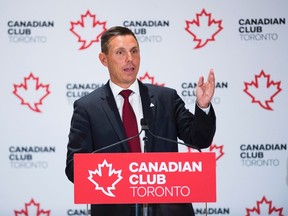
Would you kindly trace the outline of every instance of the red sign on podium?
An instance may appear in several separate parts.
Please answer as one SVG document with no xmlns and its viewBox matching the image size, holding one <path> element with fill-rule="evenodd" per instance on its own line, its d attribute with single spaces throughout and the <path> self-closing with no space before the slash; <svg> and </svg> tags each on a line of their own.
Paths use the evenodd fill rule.
<svg viewBox="0 0 288 216">
<path fill-rule="evenodd" d="M 74 154 L 74 200 L 76 204 L 81 204 L 142 203 L 178 203 L 201 202 L 216 202 L 216 166 L 215 153 L 206 153 L 118 153 L 108 154 L 104 153 L 92 154 Z"/>
</svg>

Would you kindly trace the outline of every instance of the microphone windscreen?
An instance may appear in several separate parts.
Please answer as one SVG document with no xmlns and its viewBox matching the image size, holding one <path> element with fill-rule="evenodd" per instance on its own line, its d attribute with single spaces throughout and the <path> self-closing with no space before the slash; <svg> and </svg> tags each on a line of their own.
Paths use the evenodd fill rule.
<svg viewBox="0 0 288 216">
<path fill-rule="evenodd" d="M 141 126 L 145 126 L 149 124 L 148 123 L 146 119 L 142 118 L 140 121 Z"/>
</svg>

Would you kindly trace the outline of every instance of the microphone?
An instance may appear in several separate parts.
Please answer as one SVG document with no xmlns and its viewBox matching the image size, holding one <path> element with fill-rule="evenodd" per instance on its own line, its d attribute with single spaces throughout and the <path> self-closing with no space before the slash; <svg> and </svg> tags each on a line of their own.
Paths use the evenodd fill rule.
<svg viewBox="0 0 288 216">
<path fill-rule="evenodd" d="M 101 148 L 96 150 L 90 153 L 97 153 L 109 148 L 110 148 L 117 145 L 130 140 L 140 136 L 140 135 L 143 131 L 143 128 L 141 128 L 141 131 L 137 134 L 131 137 L 121 140 L 117 142 Z"/>
<path fill-rule="evenodd" d="M 140 122 L 141 126 L 141 133 L 144 130 L 149 132 L 152 136 L 158 139 L 166 141 L 171 142 L 178 144 L 185 145 L 187 147 L 189 147 L 195 149 L 199 152 L 201 152 L 201 149 L 191 144 L 186 143 L 182 142 L 180 142 L 170 139 L 159 136 L 156 135 L 151 132 L 149 128 L 148 121 L 147 123 L 146 119 L 142 118 Z"/>
</svg>

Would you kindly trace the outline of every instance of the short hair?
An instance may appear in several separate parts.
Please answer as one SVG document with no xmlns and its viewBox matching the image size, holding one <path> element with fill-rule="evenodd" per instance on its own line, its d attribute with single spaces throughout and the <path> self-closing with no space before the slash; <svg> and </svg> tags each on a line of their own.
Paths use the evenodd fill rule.
<svg viewBox="0 0 288 216">
<path fill-rule="evenodd" d="M 112 27 L 104 32 L 101 37 L 101 52 L 107 54 L 108 54 L 109 46 L 109 42 L 112 37 L 119 36 L 132 35 L 138 43 L 138 41 L 134 33 L 128 28 L 120 26 L 114 26 L 116 27 Z"/>
</svg>

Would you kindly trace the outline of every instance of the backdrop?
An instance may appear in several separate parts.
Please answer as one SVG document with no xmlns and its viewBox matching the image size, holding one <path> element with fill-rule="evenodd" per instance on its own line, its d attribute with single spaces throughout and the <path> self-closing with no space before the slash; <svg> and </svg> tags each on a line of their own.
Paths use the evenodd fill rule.
<svg viewBox="0 0 288 216">
<path fill-rule="evenodd" d="M 208 204 L 208 215 L 288 215 L 288 170 L 287 141 L 288 67 L 287 58 L 288 54 L 287 1 L 283 0 L 233 0 L 201 1 L 191 0 L 175 1 L 153 0 L 141 1 L 87 1 L 72 1 L 0 0 L 0 50 L 1 54 L 0 75 L 0 112 L 1 118 L 0 173 L 0 215 L 6 216 L 15 215 L 27 216 L 58 215 L 85 215 L 85 205 L 75 205 L 73 199 L 73 184 L 69 182 L 64 173 L 68 136 L 74 101 L 106 83 L 108 79 L 108 71 L 99 63 L 98 56 L 100 49 L 99 37 L 104 30 L 116 25 L 126 26 L 134 31 L 140 43 L 142 60 L 138 78 L 145 82 L 175 88 L 190 110 L 194 112 L 196 83 L 202 74 L 206 79 L 210 69 L 214 70 L 217 82 L 213 104 L 217 117 L 217 130 L 212 146 L 204 151 L 215 151 L 217 156 L 217 202 Z M 205 204 L 197 203 L 194 208 L 197 215 L 205 215 Z M 191 150 L 181 147 L 181 152 Z"/>
</svg>

